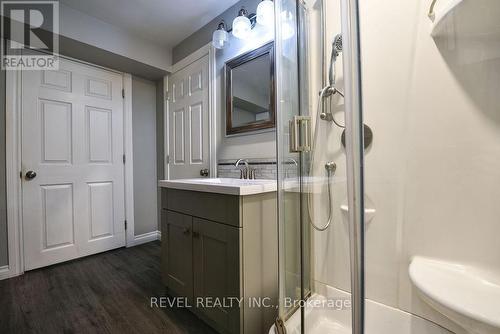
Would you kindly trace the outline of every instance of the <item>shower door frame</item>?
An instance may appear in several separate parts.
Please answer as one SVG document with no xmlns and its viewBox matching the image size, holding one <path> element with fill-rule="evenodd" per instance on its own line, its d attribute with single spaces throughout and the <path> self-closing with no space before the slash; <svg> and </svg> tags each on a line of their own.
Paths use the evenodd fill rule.
<svg viewBox="0 0 500 334">
<path fill-rule="evenodd" d="M 346 157 L 348 204 L 350 255 L 351 279 L 352 327 L 352 334 L 365 334 L 365 259 L 364 174 L 364 145 L 362 87 L 359 9 L 359 0 L 342 0 L 341 5 L 342 32 L 344 45 L 343 56 L 343 65 L 345 88 L 346 132 Z"/>
</svg>

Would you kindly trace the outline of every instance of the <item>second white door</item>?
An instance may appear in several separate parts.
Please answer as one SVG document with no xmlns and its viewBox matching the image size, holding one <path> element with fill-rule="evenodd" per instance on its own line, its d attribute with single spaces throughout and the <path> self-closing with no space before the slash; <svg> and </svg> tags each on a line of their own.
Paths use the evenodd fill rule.
<svg viewBox="0 0 500 334">
<path fill-rule="evenodd" d="M 124 171 L 122 75 L 68 60 L 61 59 L 59 71 L 24 71 L 22 75 L 22 203 L 25 270 L 29 270 L 119 247 L 125 245 Z"/>
<path fill-rule="evenodd" d="M 208 73 L 209 59 L 207 55 L 169 76 L 169 100 L 168 109 L 169 131 L 169 179 L 207 177 L 210 169 L 209 134 L 209 82 Z"/>
</svg>

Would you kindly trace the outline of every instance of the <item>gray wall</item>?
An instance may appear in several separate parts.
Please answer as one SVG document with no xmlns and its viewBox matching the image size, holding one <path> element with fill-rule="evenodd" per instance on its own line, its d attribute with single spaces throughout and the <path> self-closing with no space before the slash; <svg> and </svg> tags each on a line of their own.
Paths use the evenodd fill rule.
<svg viewBox="0 0 500 334">
<path fill-rule="evenodd" d="M 164 70 L 168 70 L 171 63 L 171 53 L 170 49 L 156 42 L 139 37 L 115 26 L 67 6 L 61 1 L 59 5 L 60 14 L 59 31 L 61 35 L 93 46 L 137 61 Z"/>
<path fill-rule="evenodd" d="M 5 89 L 5 71 L 1 71 L 0 74 L 0 267 L 8 264 L 8 249 L 7 224 L 6 201 L 6 178 L 5 145 Z"/>
<path fill-rule="evenodd" d="M 227 159 L 234 160 L 240 158 L 274 158 L 276 155 L 276 135 L 275 131 L 227 137 L 225 133 L 225 95 L 224 66 L 226 61 L 269 42 L 273 38 L 272 31 L 258 25 L 253 29 L 253 35 L 248 41 L 243 41 L 233 37 L 230 34 L 230 46 L 222 50 L 217 50 L 216 59 L 216 73 L 217 115 L 219 127 L 217 139 L 217 144 L 218 160 Z M 227 26 L 231 25 L 232 21 L 236 16 L 239 9 L 243 6 L 251 13 L 254 13 L 260 0 L 242 0 L 230 8 L 206 25 L 173 48 L 173 61 L 177 62 L 211 41 L 212 35 L 221 19 L 225 19 Z"/>
<path fill-rule="evenodd" d="M 156 83 L 148 80 L 133 77 L 132 86 L 133 145 L 134 171 L 134 211 L 135 235 L 138 235 L 158 230 L 157 191 L 157 139 L 156 130 L 157 126 L 156 117 L 157 110 L 156 105 L 157 95 L 156 97 L 157 90 Z"/>
<path fill-rule="evenodd" d="M 163 78 L 167 73 L 167 71 L 145 64 L 122 55 L 117 54 L 64 36 L 59 36 L 60 44 L 59 46 L 61 54 L 78 59 L 80 59 L 90 63 L 113 69 L 151 80 L 158 80 Z"/>
</svg>

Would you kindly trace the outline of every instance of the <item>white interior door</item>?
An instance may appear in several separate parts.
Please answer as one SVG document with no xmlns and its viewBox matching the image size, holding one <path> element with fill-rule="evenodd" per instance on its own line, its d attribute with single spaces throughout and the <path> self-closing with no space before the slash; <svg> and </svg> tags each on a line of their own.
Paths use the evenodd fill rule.
<svg viewBox="0 0 500 334">
<path fill-rule="evenodd" d="M 68 60 L 61 59 L 59 71 L 24 71 L 22 75 L 22 204 L 25 270 L 29 270 L 123 246 L 125 245 L 124 209 L 123 120 L 122 75 Z M 30 175 L 29 171 L 35 172 L 36 176 Z"/>
<path fill-rule="evenodd" d="M 202 177 L 201 171 L 209 171 L 210 166 L 209 137 L 209 82 L 208 73 L 209 59 L 207 55 L 192 63 L 169 77 L 169 104 L 168 108 L 169 128 L 169 178 L 173 179 Z"/>
</svg>

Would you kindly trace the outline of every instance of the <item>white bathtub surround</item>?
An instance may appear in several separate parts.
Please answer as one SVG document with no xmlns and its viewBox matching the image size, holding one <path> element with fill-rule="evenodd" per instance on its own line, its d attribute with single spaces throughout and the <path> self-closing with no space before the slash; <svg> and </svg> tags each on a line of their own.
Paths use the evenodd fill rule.
<svg viewBox="0 0 500 334">
<path fill-rule="evenodd" d="M 183 190 L 206 192 L 213 193 L 244 196 L 247 195 L 252 195 L 276 191 L 277 187 L 277 182 L 273 180 L 253 180 L 229 178 L 212 178 L 210 179 L 199 178 L 195 179 L 160 180 L 158 183 L 160 187 Z"/>
<path fill-rule="evenodd" d="M 437 310 L 473 334 L 491 334 L 500 333 L 500 278 L 492 274 L 470 266 L 427 258 L 419 257 L 414 257 L 409 267 L 409 273 L 411 281 L 420 291 L 424 300 Z"/>
<path fill-rule="evenodd" d="M 349 308 L 331 307 L 317 307 L 317 305 L 335 302 L 339 305 L 341 301 L 350 300 L 350 294 L 334 288 L 326 286 L 316 288 L 323 294 L 316 294 L 311 297 L 306 309 L 305 323 L 306 333 L 311 334 L 351 334 L 351 312 Z M 435 324 L 424 319 L 391 307 L 375 302 L 371 300 L 367 300 L 366 307 L 366 331 L 370 334 L 424 334 L 451 334 L 451 332 Z M 300 311 L 296 311 L 286 322 L 287 333 L 292 334 L 300 334 Z M 274 328 L 272 328 L 269 334 L 274 334 Z"/>
</svg>

